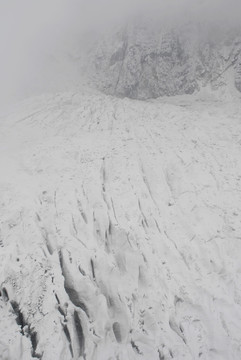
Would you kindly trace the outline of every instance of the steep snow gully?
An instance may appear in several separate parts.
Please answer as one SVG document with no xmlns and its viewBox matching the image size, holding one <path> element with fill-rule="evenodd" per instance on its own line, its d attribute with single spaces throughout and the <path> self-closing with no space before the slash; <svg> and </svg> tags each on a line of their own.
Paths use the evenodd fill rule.
<svg viewBox="0 0 241 360">
<path fill-rule="evenodd" d="M 223 102 L 198 101 L 192 97 L 141 102 L 127 99 L 118 99 L 97 93 L 79 92 L 36 97 L 16 106 L 0 120 L 0 294 L 0 359 L 9 360 L 69 360 L 73 359 L 98 360 L 182 360 L 241 360 L 241 106 L 240 99 Z"/>
</svg>

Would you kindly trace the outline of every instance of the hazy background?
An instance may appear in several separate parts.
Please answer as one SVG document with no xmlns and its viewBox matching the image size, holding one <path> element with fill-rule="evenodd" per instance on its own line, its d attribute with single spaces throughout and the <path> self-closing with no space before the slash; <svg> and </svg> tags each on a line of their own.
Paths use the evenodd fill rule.
<svg viewBox="0 0 241 360">
<path fill-rule="evenodd" d="M 0 107 L 17 99 L 47 91 L 63 88 L 72 82 L 81 83 L 81 58 L 86 45 L 91 42 L 93 38 L 126 22 L 130 22 L 134 19 L 149 18 L 173 26 L 183 21 L 195 21 L 205 23 L 218 23 L 224 28 L 239 26 L 241 18 L 241 5 L 240 0 L 127 0 L 23 0 L 0 0 L 0 45 L 1 49 L 0 72 Z"/>
</svg>

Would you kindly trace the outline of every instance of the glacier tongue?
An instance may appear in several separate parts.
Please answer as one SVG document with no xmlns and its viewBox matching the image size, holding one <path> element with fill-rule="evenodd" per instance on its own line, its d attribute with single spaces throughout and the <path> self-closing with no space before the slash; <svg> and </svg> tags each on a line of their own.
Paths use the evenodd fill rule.
<svg viewBox="0 0 241 360">
<path fill-rule="evenodd" d="M 96 93 L 81 92 L 42 96 L 28 100 L 14 108 L 11 113 L 1 118 L 0 149 L 0 192 L 1 196 L 0 265 L 1 296 L 0 301 L 0 359 L 25 360 L 36 358 L 50 360 L 84 359 L 89 360 L 126 359 L 163 360 L 174 359 L 237 360 L 241 359 L 241 280 L 240 276 L 241 232 L 241 144 L 240 101 L 222 102 L 194 101 L 192 97 L 176 100 L 144 102 L 114 98 Z"/>
</svg>

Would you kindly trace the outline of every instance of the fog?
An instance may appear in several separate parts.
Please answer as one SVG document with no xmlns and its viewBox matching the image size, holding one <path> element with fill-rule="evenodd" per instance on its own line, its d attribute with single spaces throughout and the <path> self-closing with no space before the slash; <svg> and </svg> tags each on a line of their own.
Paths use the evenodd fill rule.
<svg viewBox="0 0 241 360">
<path fill-rule="evenodd" d="M 208 360 L 241 360 L 241 278 L 240 263 L 241 241 L 241 0 L 0 0 L 0 216 L 0 360 L 74 360 L 122 359 L 129 360 Z"/>
<path fill-rule="evenodd" d="M 164 24 L 174 26 L 180 22 L 187 21 L 192 21 L 218 24 L 224 28 L 239 26 L 241 15 L 241 5 L 239 0 L 159 0 L 57 0 L 43 0 L 39 1 L 25 0 L 11 0 L 7 1 L 1 0 L 0 5 L 0 35 L 1 57 L 0 69 L 1 83 L 0 91 L 1 99 L 1 104 L 16 99 L 41 92 L 45 84 L 55 83 L 57 78 L 60 82 L 69 76 L 72 70 L 69 59 L 80 55 L 82 50 L 95 34 L 101 34 L 127 22 L 131 23 L 135 19 L 148 18 Z M 78 82 L 76 78 L 76 68 L 74 78 Z"/>
</svg>

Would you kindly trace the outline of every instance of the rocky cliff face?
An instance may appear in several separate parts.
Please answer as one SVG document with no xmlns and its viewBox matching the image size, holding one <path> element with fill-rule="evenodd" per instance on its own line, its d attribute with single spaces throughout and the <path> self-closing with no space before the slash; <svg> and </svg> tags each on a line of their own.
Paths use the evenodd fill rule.
<svg viewBox="0 0 241 360">
<path fill-rule="evenodd" d="M 193 93 L 208 85 L 213 89 L 226 85 L 234 86 L 241 92 L 241 42 L 237 30 L 223 30 L 220 26 L 185 24 L 172 28 L 142 23 L 132 23 L 119 31 L 106 37 L 105 40 L 101 40 L 94 52 L 94 60 L 92 64 L 92 73 L 99 88 L 109 94 L 139 99 L 156 98 L 160 96 L 169 96 Z"/>
</svg>

